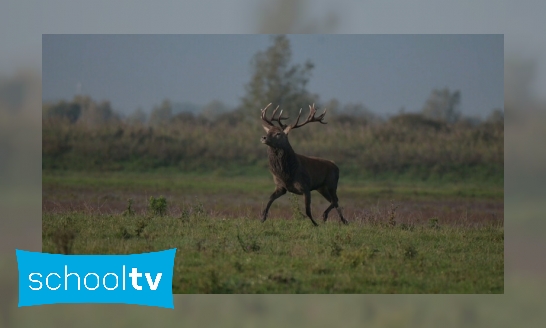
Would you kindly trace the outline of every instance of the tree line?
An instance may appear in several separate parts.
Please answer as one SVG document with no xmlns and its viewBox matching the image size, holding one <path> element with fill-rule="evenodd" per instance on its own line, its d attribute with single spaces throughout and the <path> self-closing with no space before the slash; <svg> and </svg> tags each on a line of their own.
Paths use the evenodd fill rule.
<svg viewBox="0 0 546 328">
<path fill-rule="evenodd" d="M 307 88 L 314 66 L 310 59 L 301 64 L 292 64 L 292 55 L 290 43 L 286 35 L 272 36 L 272 46 L 255 54 L 251 61 L 252 77 L 245 86 L 246 93 L 237 107 L 231 108 L 218 100 L 214 100 L 202 106 L 189 103 L 174 103 L 168 99 L 152 108 L 149 115 L 140 107 L 126 117 L 116 113 L 107 101 L 98 103 L 86 96 L 76 96 L 72 101 L 63 101 L 43 105 L 43 118 L 47 120 L 63 120 L 73 123 L 79 122 L 88 125 L 94 125 L 122 121 L 129 124 L 147 124 L 155 126 L 179 120 L 189 120 L 195 123 L 205 123 L 220 120 L 234 121 L 240 119 L 250 120 L 256 117 L 257 110 L 269 103 L 281 106 L 290 117 L 297 115 L 296 110 L 308 104 L 316 103 L 319 108 L 328 107 L 330 118 L 348 121 L 352 121 L 356 118 L 358 122 L 379 123 L 386 119 L 375 114 L 362 103 L 353 103 L 343 104 L 337 99 L 321 101 L 318 95 L 311 92 Z M 475 117 L 470 118 L 462 116 L 459 107 L 462 96 L 459 90 L 452 91 L 447 88 L 433 90 L 419 113 L 423 119 L 436 120 L 452 124 L 464 120 L 477 125 L 482 120 Z M 499 121 L 504 119 L 503 109 L 494 109 L 485 121 Z"/>
</svg>

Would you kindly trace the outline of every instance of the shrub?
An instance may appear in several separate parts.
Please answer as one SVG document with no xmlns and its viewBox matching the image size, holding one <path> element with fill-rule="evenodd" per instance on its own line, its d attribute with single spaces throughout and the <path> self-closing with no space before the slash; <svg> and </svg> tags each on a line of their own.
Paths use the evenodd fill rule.
<svg viewBox="0 0 546 328">
<path fill-rule="evenodd" d="M 165 197 L 163 196 L 156 198 L 152 197 L 154 196 L 150 196 L 149 205 L 149 210 L 155 215 L 163 216 L 166 214 L 167 208 L 167 201 Z"/>
</svg>

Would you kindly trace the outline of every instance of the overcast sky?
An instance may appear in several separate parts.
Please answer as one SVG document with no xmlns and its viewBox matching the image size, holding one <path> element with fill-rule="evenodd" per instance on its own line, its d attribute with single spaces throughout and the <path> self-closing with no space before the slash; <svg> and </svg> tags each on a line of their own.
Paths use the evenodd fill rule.
<svg viewBox="0 0 546 328">
<path fill-rule="evenodd" d="M 251 77 L 250 59 L 257 52 L 265 49 L 273 42 L 268 35 L 44 35 L 42 46 L 42 68 L 43 100 L 48 101 L 63 99 L 70 100 L 80 91 L 97 100 L 109 100 L 115 109 L 127 113 L 139 107 L 147 111 L 165 99 L 175 102 L 190 102 L 203 105 L 213 100 L 218 100 L 235 107 L 245 92 L 244 87 Z M 485 116 L 494 108 L 503 108 L 503 63 L 503 35 L 290 35 L 294 63 L 302 63 L 308 58 L 316 65 L 308 89 L 318 94 L 323 101 L 336 98 L 343 103 L 362 102 L 376 113 L 394 113 L 404 106 L 409 111 L 420 110 L 432 89 L 446 87 L 453 91 L 460 90 L 462 94 L 461 110 L 464 114 Z"/>
<path fill-rule="evenodd" d="M 521 2 L 509 0 L 457 1 L 429 0 L 401 1 L 297 0 L 256 1 L 248 0 L 216 1 L 211 0 L 189 1 L 141 1 L 137 3 L 127 0 L 112 1 L 98 0 L 92 2 L 61 0 L 40 1 L 36 0 L 5 0 L 0 2 L 0 76 L 9 76 L 21 69 L 42 69 L 42 34 L 61 33 L 94 33 L 98 34 L 117 33 L 155 34 L 174 33 L 250 33 L 262 31 L 287 31 L 325 33 L 413 33 L 456 34 L 465 33 L 504 34 L 505 58 L 534 62 L 534 82 L 531 87 L 536 97 L 546 100 L 546 45 L 544 12 L 546 12 L 546 2 L 542 0 L 532 0 Z M 363 93 L 362 101 L 375 111 L 390 110 L 404 105 L 408 109 L 420 107 L 426 95 L 421 95 L 419 101 L 405 97 L 403 101 L 395 99 L 388 103 L 383 102 L 381 97 L 370 97 Z M 326 99 L 331 96 L 321 89 L 318 78 L 327 67 L 321 61 L 320 54 L 308 49 L 298 50 L 298 43 L 294 42 L 295 61 L 305 57 L 312 59 L 317 65 L 310 89 Z M 473 111 L 472 95 L 461 87 L 463 98 L 462 111 Z M 120 109 L 133 110 L 117 100 L 112 99 L 114 106 Z M 240 65 L 246 64 L 244 74 L 248 74 L 248 58 L 240 58 Z M 334 95 L 344 101 L 350 101 L 349 97 L 338 93 Z M 262 49 L 268 44 L 266 39 L 257 46 L 255 50 Z M 285 11 L 276 15 L 276 6 L 285 6 Z M 169 95 L 173 100 L 182 99 L 183 94 Z M 445 82 L 443 86 L 457 88 L 455 84 Z M 76 86 L 70 85 L 65 92 L 73 92 Z M 91 90 L 91 85 L 82 85 L 83 90 Z M 234 101 L 227 98 L 222 100 L 232 105 Z M 397 90 L 402 96 L 404 91 Z M 232 83 L 240 87 L 240 83 Z"/>
</svg>

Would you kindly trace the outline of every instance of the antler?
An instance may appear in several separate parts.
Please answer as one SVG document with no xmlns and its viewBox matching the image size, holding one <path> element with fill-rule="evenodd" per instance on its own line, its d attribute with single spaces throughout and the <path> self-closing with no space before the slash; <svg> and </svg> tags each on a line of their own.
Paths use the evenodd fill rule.
<svg viewBox="0 0 546 328">
<path fill-rule="evenodd" d="M 323 119 L 326 113 L 326 108 L 323 113 L 317 117 L 315 117 L 316 111 L 314 104 L 313 105 L 309 105 L 310 111 L 308 116 L 306 120 L 300 124 L 298 124 L 302 112 L 301 108 L 295 124 L 291 125 L 287 128 L 290 128 L 284 132 L 287 133 L 292 129 L 298 128 L 312 122 L 319 122 L 322 124 L 327 124 L 327 122 L 324 122 Z"/>
<path fill-rule="evenodd" d="M 273 127 L 273 121 L 274 121 L 278 122 L 279 126 L 284 130 L 287 126 L 280 121 L 288 119 L 288 117 L 282 117 L 283 110 L 280 111 L 279 115 L 276 119 L 275 116 L 276 113 L 279 108 L 279 106 L 277 106 L 273 113 L 271 117 L 271 119 L 267 119 L 266 115 L 268 107 L 272 104 L 270 102 L 265 108 L 261 110 L 261 118 L 268 126 Z"/>
</svg>

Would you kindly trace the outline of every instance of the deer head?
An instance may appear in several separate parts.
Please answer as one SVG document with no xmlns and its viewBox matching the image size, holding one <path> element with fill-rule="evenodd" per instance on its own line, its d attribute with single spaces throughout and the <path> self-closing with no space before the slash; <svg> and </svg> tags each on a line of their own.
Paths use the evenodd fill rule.
<svg viewBox="0 0 546 328">
<path fill-rule="evenodd" d="M 281 110 L 278 116 L 275 116 L 279 108 L 279 106 L 274 110 L 270 119 L 267 118 L 267 111 L 271 103 L 261 110 L 261 118 L 263 122 L 263 127 L 267 134 L 261 138 L 261 142 L 275 148 L 285 148 L 289 145 L 287 136 L 290 131 L 312 122 L 319 122 L 322 124 L 328 124 L 322 120 L 326 113 L 326 108 L 323 113 L 317 117 L 315 117 L 316 111 L 314 104 L 309 106 L 310 110 L 308 117 L 303 123 L 299 123 L 302 111 L 300 108 L 299 114 L 295 123 L 291 125 L 282 124 L 282 121 L 288 119 L 288 117 L 282 117 L 283 110 Z M 279 126 L 275 126 L 272 122 L 277 122 Z"/>
</svg>

